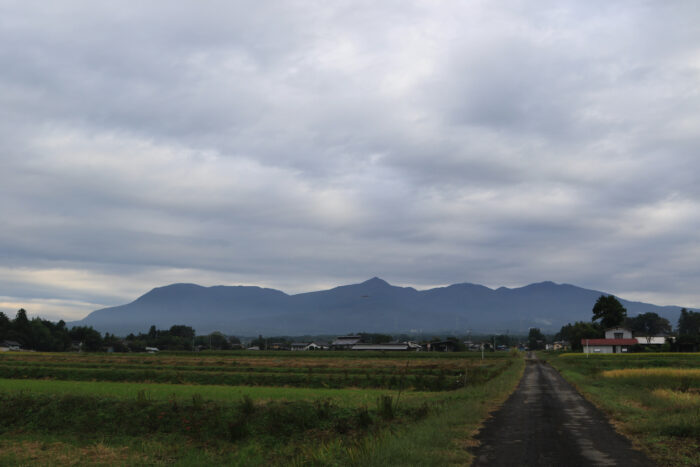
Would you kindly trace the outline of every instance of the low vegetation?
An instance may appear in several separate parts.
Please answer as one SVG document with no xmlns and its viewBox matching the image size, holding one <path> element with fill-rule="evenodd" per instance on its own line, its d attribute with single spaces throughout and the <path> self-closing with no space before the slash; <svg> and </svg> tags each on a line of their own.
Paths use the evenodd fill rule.
<svg viewBox="0 0 700 467">
<path fill-rule="evenodd" d="M 481 361 L 480 355 L 465 353 L 436 355 L 416 354 L 356 354 L 333 352 L 278 355 L 272 352 L 186 355 L 33 353 L 0 354 L 0 424 L 0 464 L 52 464 L 58 459 L 72 459 L 79 464 L 88 454 L 103 458 L 102 464 L 257 465 L 447 465 L 468 460 L 468 440 L 490 408 L 514 389 L 524 364 L 518 354 L 497 353 Z"/>
<path fill-rule="evenodd" d="M 540 355 L 556 368 L 590 400 L 606 412 L 618 430 L 631 439 L 638 448 L 644 451 L 660 465 L 680 466 L 689 465 L 700 465 L 700 368 L 700 354 L 664 353 L 641 353 L 637 354 L 615 354 L 586 356 L 581 354 L 546 354 Z"/>
</svg>

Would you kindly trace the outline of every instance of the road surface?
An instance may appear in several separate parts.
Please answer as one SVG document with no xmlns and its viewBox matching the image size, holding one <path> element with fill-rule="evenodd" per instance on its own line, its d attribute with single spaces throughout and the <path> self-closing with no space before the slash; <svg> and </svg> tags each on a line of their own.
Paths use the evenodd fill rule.
<svg viewBox="0 0 700 467">
<path fill-rule="evenodd" d="M 616 433 L 599 410 L 586 400 L 550 366 L 529 355 L 524 375 L 516 390 L 501 408 L 487 422 L 477 438 L 481 445 L 474 450 L 475 458 L 472 466 L 622 466 L 629 467 L 655 465 L 638 451 L 633 450 L 628 440 Z"/>
</svg>

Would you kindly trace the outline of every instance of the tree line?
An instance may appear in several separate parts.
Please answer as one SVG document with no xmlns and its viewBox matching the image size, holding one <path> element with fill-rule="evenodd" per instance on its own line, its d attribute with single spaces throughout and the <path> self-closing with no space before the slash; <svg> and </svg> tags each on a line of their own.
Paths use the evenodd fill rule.
<svg viewBox="0 0 700 467">
<path fill-rule="evenodd" d="M 56 323 L 39 318 L 28 319 L 25 309 L 20 309 L 16 314 L 15 318 L 11 319 L 0 311 L 0 341 L 13 341 L 19 343 L 22 347 L 42 351 L 63 351 L 71 349 L 73 342 L 83 342 L 86 350 L 100 350 L 102 343 L 102 337 L 100 333 L 90 327 L 75 326 L 68 330 L 63 319 Z"/>
<path fill-rule="evenodd" d="M 26 310 L 20 309 L 13 320 L 0 311 L 0 343 L 7 341 L 17 342 L 22 348 L 40 351 L 65 351 L 72 350 L 93 351 L 110 350 L 116 352 L 144 352 L 148 346 L 164 350 L 192 350 L 199 348 L 227 350 L 240 343 L 238 338 L 226 336 L 218 332 L 205 336 L 196 336 L 195 331 L 192 327 L 184 325 L 175 325 L 167 329 L 158 329 L 153 324 L 147 333 L 130 334 L 124 338 L 108 333 L 103 334 L 89 326 L 74 326 L 69 329 L 63 319 L 56 323 L 36 317 L 29 320 Z"/>
</svg>

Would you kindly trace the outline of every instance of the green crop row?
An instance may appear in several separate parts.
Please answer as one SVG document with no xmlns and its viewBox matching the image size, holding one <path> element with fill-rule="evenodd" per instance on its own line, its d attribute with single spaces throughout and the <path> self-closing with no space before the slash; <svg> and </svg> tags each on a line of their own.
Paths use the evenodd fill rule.
<svg viewBox="0 0 700 467">
<path fill-rule="evenodd" d="M 0 360 L 0 367 L 31 367 L 54 368 L 104 369 L 171 371 L 206 372 L 255 373 L 314 373 L 326 375 L 366 375 L 370 373 L 374 375 L 399 375 L 403 374 L 437 376 L 442 374 L 457 373 L 458 371 L 442 368 L 423 368 L 399 367 L 393 366 L 389 367 L 368 369 L 360 367 L 334 368 L 310 366 L 306 367 L 241 366 L 210 366 L 188 365 L 170 365 L 166 364 L 158 365 L 130 364 L 132 363 L 123 364 L 119 362 L 101 363 L 70 361 L 42 361 Z"/>
<path fill-rule="evenodd" d="M 112 381 L 147 382 L 181 384 L 268 386 L 281 386 L 323 388 L 335 388 L 356 387 L 361 388 L 412 389 L 422 391 L 438 391 L 449 390 L 469 384 L 480 383 L 490 378 L 491 373 L 486 369 L 474 369 L 468 376 L 442 374 L 437 376 L 415 375 L 348 375 L 333 375 L 293 373 L 284 374 L 244 373 L 221 373 L 162 371 L 148 370 L 96 369 L 38 367 L 0 367 L 0 378 L 27 378 L 32 379 L 49 378 L 61 380 L 90 381 Z"/>
<path fill-rule="evenodd" d="M 103 435 L 143 436 L 155 433 L 172 433 L 199 440 L 216 440 L 235 441 L 251 436 L 271 436 L 277 438 L 288 438 L 309 430 L 327 430 L 343 433 L 353 430 L 362 430 L 393 419 L 417 420 L 427 415 L 431 409 L 428 404 L 399 408 L 389 396 L 384 396 L 377 401 L 376 407 L 341 407 L 328 400 L 284 402 L 277 401 L 259 404 L 246 397 L 233 405 L 206 400 L 195 394 L 187 404 L 181 401 L 126 400 L 86 396 L 59 396 L 0 393 L 0 433 L 19 430 L 57 434 L 64 433 Z"/>
</svg>

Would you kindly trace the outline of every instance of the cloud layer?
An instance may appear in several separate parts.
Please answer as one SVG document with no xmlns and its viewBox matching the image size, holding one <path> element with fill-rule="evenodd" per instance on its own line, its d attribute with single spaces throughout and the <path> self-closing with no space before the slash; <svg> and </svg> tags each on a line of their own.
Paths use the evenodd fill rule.
<svg viewBox="0 0 700 467">
<path fill-rule="evenodd" d="M 98 307 L 126 303 L 153 287 L 176 281 L 210 284 L 257 284 L 298 292 L 381 276 L 391 282 L 422 287 L 466 281 L 496 286 L 551 280 L 604 290 L 632 299 L 699 307 L 700 241 L 700 132 L 700 6 L 695 2 L 524 2 L 207 2 L 185 7 L 162 1 L 138 5 L 69 1 L 35 4 L 8 1 L 0 4 L 0 308 L 11 315 L 23 302 L 30 314 L 75 319 Z"/>
</svg>

